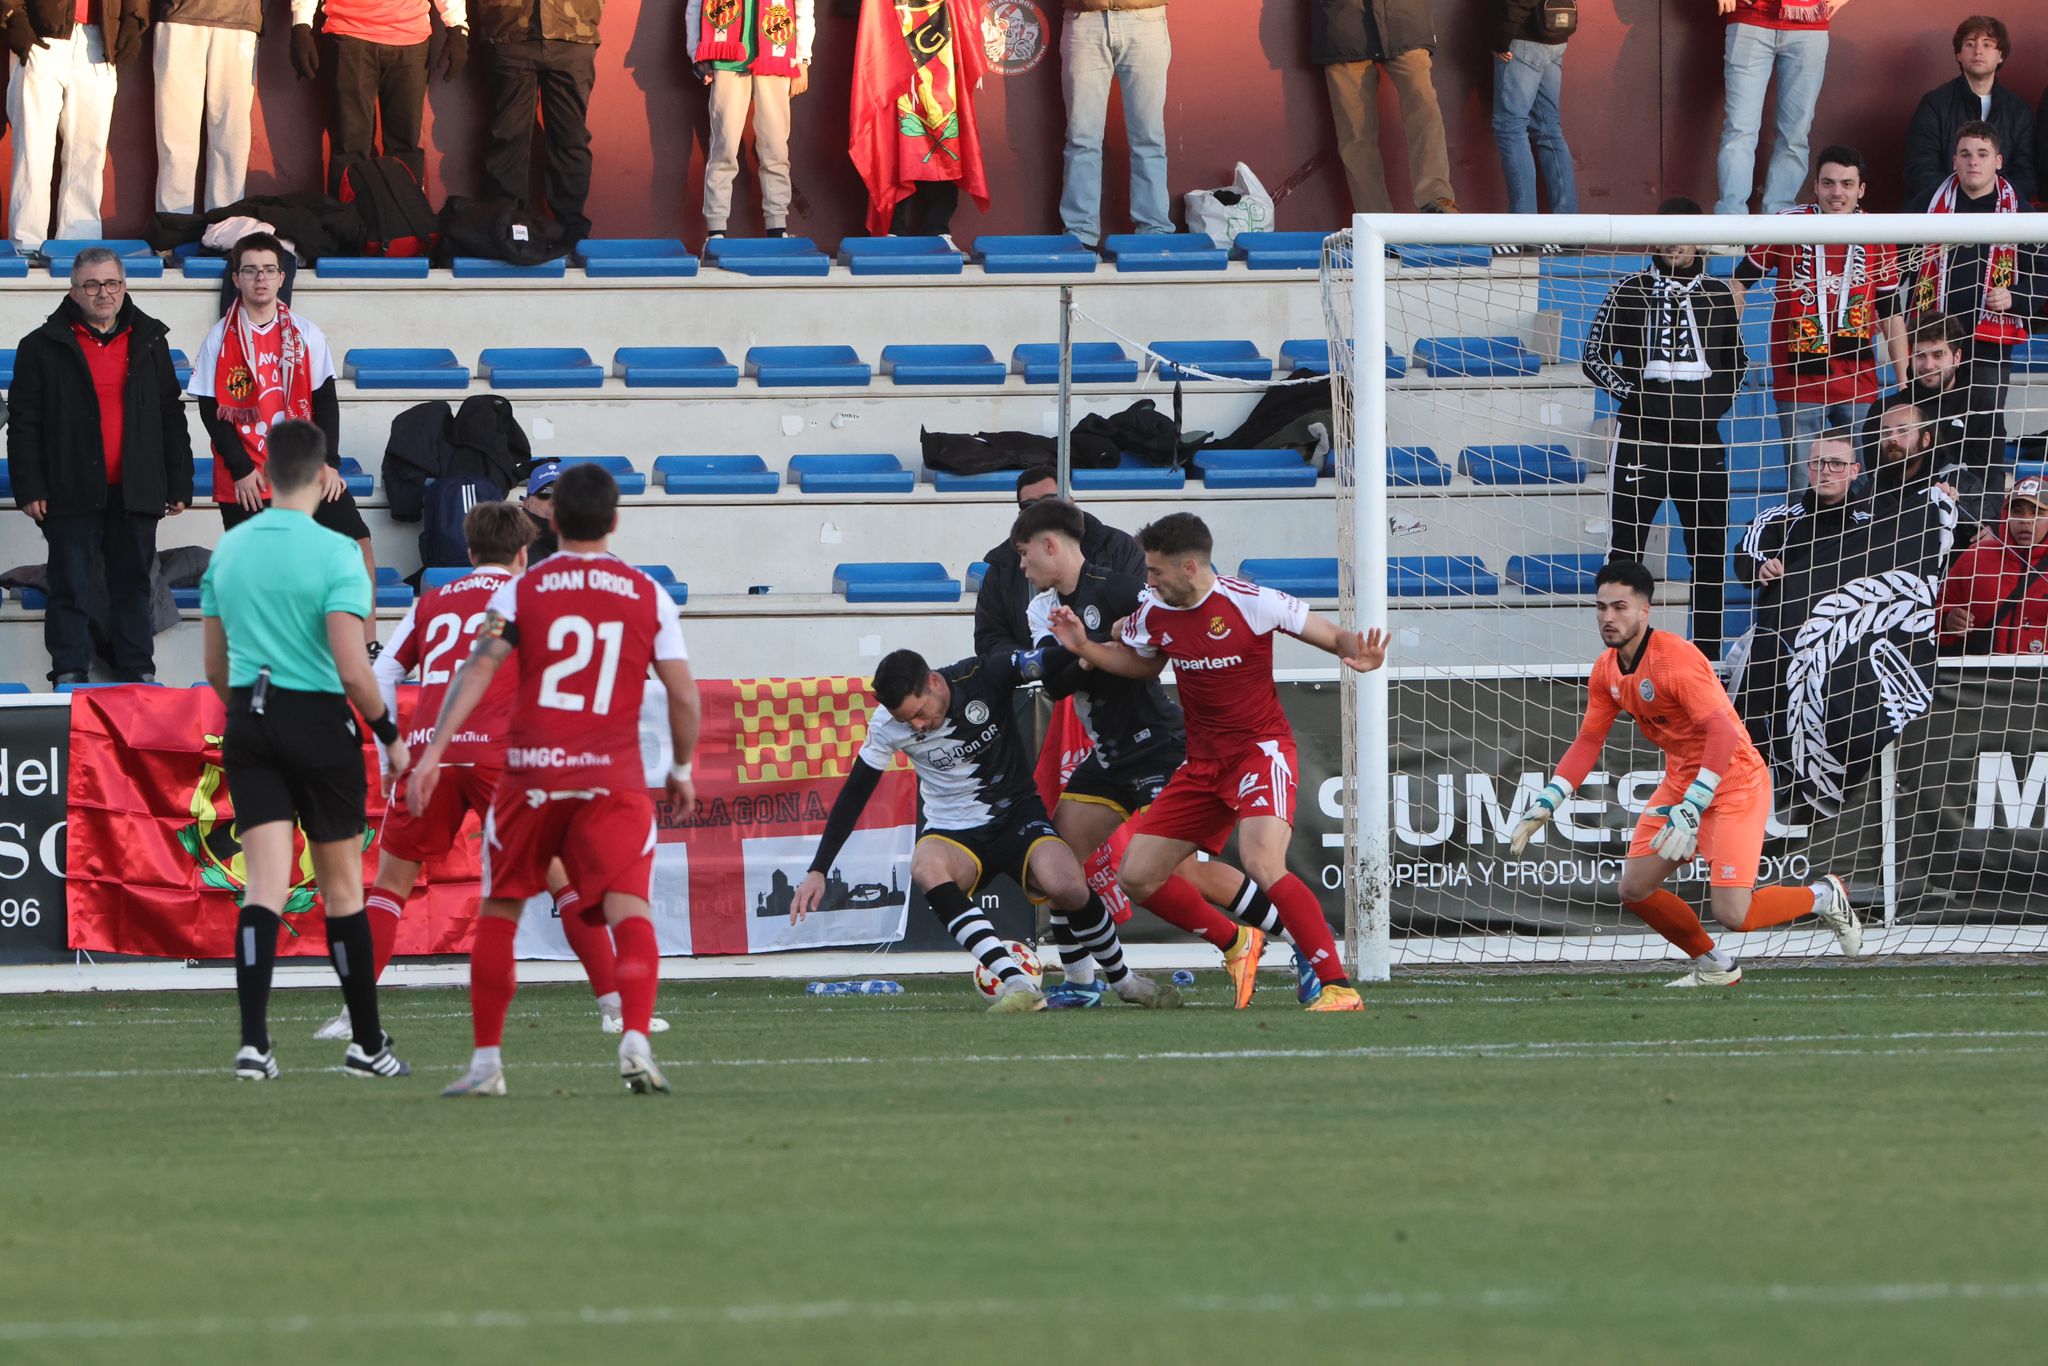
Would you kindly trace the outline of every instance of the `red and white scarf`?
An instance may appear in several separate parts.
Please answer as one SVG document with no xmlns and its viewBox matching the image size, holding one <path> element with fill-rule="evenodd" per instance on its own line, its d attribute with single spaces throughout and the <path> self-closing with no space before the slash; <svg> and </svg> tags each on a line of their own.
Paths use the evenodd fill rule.
<svg viewBox="0 0 2048 1366">
<path fill-rule="evenodd" d="M 239 300 L 230 305 L 214 379 L 214 395 L 220 419 L 234 426 L 251 461 L 260 469 L 267 461 L 267 432 L 282 420 L 312 421 L 312 385 L 304 338 L 294 324 L 289 309 L 280 301 L 275 325 L 260 332 L 249 323 Z M 233 485 L 225 459 L 216 462 L 216 497 L 221 496 L 221 484 Z"/>
<path fill-rule="evenodd" d="M 1949 246 L 1928 247 L 1921 261 L 1913 299 L 1915 317 L 1942 311 L 1949 294 L 1948 266 Z M 1987 305 L 1981 307 L 1973 336 L 1978 340 L 2001 345 L 2014 345 L 2027 341 L 2028 333 L 2022 322 L 2010 313 L 1993 312 Z M 2018 260 L 2017 244 L 2006 243 L 1989 246 L 1984 288 L 1986 298 L 1993 288 L 2011 289 L 2016 280 Z M 1936 214 L 1955 213 L 1959 188 L 1957 178 L 1951 174 L 1934 193 L 1927 211 Z M 1995 213 L 2012 214 L 2020 211 L 2017 195 L 2011 184 L 2001 176 L 1997 181 Z"/>
<path fill-rule="evenodd" d="M 704 0 L 694 60 L 713 63 L 744 63 L 749 74 L 794 77 L 798 72 L 796 17 L 787 0 Z"/>
</svg>

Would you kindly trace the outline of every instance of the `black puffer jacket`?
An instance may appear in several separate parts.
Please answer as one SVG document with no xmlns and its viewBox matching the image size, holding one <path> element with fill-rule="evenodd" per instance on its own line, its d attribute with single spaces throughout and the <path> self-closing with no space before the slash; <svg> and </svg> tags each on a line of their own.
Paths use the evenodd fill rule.
<svg viewBox="0 0 2048 1366">
<path fill-rule="evenodd" d="M 52 515 L 95 513 L 106 506 L 108 485 L 99 407 L 86 359 L 72 327 L 84 317 L 68 297 L 45 323 L 22 339 L 17 348 L 7 431 L 7 457 L 16 503 L 47 501 Z M 124 302 L 115 324 L 132 332 L 122 448 L 124 504 L 131 513 L 161 516 L 168 504 L 192 501 L 193 459 L 181 394 L 170 360 L 166 325 L 144 313 L 129 299 Z"/>
<path fill-rule="evenodd" d="M 1392 58 L 1417 48 L 1434 50 L 1437 40 L 1429 0 L 1311 0 L 1311 61 L 1319 66 Z"/>
<path fill-rule="evenodd" d="M 1006 541 L 987 552 L 984 560 L 990 565 L 977 596 L 975 618 L 975 651 L 979 655 L 1032 648 L 1033 643 L 1028 621 L 1028 607 L 1036 593 L 1025 576 L 1015 547 Z M 1085 529 L 1081 546 L 1085 561 L 1144 580 L 1146 572 L 1144 556 L 1131 535 L 1105 524 L 1083 510 Z"/>
</svg>

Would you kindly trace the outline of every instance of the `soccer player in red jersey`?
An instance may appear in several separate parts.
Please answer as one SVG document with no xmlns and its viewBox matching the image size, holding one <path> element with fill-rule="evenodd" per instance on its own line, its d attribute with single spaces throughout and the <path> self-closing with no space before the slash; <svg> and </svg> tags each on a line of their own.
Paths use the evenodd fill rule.
<svg viewBox="0 0 2048 1366">
<path fill-rule="evenodd" d="M 1346 632 L 1287 594 L 1214 573 L 1210 529 L 1195 515 L 1176 512 L 1145 527 L 1137 537 L 1146 557 L 1149 589 L 1114 641 L 1092 642 L 1081 619 L 1066 606 L 1052 609 L 1050 626 L 1060 645 L 1107 673 L 1137 678 L 1157 676 L 1172 661 L 1187 734 L 1187 759 L 1156 800 L 1136 819 L 1119 880 L 1130 899 L 1144 905 L 1197 848 L 1216 855 L 1235 828 L 1243 868 L 1268 897 L 1324 987 L 1307 1009 L 1320 1012 L 1363 1010 L 1362 1001 L 1346 975 L 1318 896 L 1286 867 L 1296 796 L 1296 746 L 1272 677 L 1272 632 L 1283 631 L 1335 656 L 1361 673 L 1382 666 L 1388 645 L 1384 631 Z"/>
<path fill-rule="evenodd" d="M 1514 834 L 1510 848 L 1519 854 L 1596 764 L 1614 720 L 1625 711 L 1666 757 L 1665 777 L 1635 827 L 1619 888 L 1621 904 L 1692 958 L 1692 970 L 1669 984 L 1675 987 L 1731 986 L 1741 980 L 1742 970 L 1730 954 L 1716 946 L 1689 905 L 1661 884 L 1698 854 L 1709 862 L 1712 913 L 1724 927 L 1742 932 L 1771 927 L 1814 913 L 1830 928 L 1846 956 L 1859 954 L 1862 934 L 1843 881 L 1831 874 L 1808 886 L 1755 888 L 1773 799 L 1769 772 L 1709 662 L 1693 643 L 1649 626 L 1655 579 L 1639 561 L 1605 564 L 1596 577 L 1596 609 L 1601 639 L 1609 647 L 1592 667 L 1586 718 L 1552 778 Z"/>
<path fill-rule="evenodd" d="M 463 523 L 474 571 L 422 594 L 376 662 L 374 671 L 389 714 L 397 716 L 397 686 L 416 670 L 422 683 L 407 744 L 423 749 L 434 737 L 430 720 L 439 714 L 457 665 L 470 654 L 490 600 L 498 588 L 525 569 L 535 524 L 521 509 L 506 503 L 486 502 L 471 509 Z M 395 794 L 381 831 L 382 849 L 376 880 L 365 900 L 375 951 L 374 971 L 380 979 L 393 954 L 399 918 L 425 861 L 452 848 L 469 811 L 487 812 L 502 766 L 503 730 L 517 692 L 516 675 L 504 671 L 451 745 L 444 766 L 452 770 L 427 811 L 414 813 L 405 803 L 403 786 Z M 558 863 L 549 868 L 549 882 L 568 942 L 587 972 L 606 1032 L 622 1032 L 613 946 L 600 914 L 585 911 Z M 316 1039 L 349 1038 L 352 1026 L 345 1010 L 316 1031 Z M 667 1022 L 655 1019 L 653 1032 L 662 1032 Z"/>
<path fill-rule="evenodd" d="M 680 817 L 695 806 L 690 761 L 699 731 L 699 702 L 674 604 L 652 579 L 608 553 L 608 538 L 616 530 L 618 490 L 610 475 L 595 465 L 576 465 L 556 483 L 555 518 L 561 549 L 495 591 L 472 654 L 457 675 L 408 794 L 413 809 L 429 810 L 450 746 L 489 692 L 501 662 L 518 655 L 518 694 L 505 730 L 504 769 L 484 824 L 482 905 L 471 956 L 471 997 L 476 1049 L 469 1072 L 442 1093 L 449 1097 L 505 1094 L 500 1056 L 504 1019 L 517 988 L 512 948 L 523 903 L 546 887 L 550 861 L 560 858 L 574 887 L 601 905 L 615 942 L 623 1027 L 619 1056 L 621 1080 L 634 1093 L 668 1092 L 647 1042 L 660 967 L 648 897 L 657 832 L 638 743 L 642 685 L 651 667 L 667 692 L 673 756 L 665 787 Z"/>
</svg>

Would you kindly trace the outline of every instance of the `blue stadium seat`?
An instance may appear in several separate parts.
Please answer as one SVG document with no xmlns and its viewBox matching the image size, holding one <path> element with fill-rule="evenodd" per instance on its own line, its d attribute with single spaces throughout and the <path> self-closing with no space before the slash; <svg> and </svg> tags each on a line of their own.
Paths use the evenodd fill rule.
<svg viewBox="0 0 2048 1366">
<path fill-rule="evenodd" d="M 1120 490 L 1178 491 L 1185 487 L 1187 473 L 1181 468 L 1154 465 L 1138 459 L 1128 453 L 1122 453 L 1119 466 L 1102 469 L 1075 469 L 1071 471 L 1071 487 L 1078 492 Z M 1010 486 L 1014 488 L 1016 471 L 1005 471 L 1010 477 Z"/>
<path fill-rule="evenodd" d="M 871 381 L 871 368 L 860 360 L 852 347 L 843 345 L 812 345 L 808 346 L 753 346 L 746 352 L 746 369 L 760 387 L 867 387 Z"/>
<path fill-rule="evenodd" d="M 453 257 L 452 272 L 455 279 L 560 279 L 566 276 L 567 255 L 533 265 L 519 265 L 489 258 L 459 256 Z"/>
<path fill-rule="evenodd" d="M 208 254 L 188 254 L 174 253 L 183 278 L 190 280 L 206 280 L 217 281 L 225 278 L 227 262 L 225 257 Z"/>
<path fill-rule="evenodd" d="M 1241 562 L 1238 577 L 1302 598 L 1335 598 L 1339 591 L 1339 566 L 1336 557 L 1311 558 L 1262 558 L 1246 559 Z"/>
<path fill-rule="evenodd" d="M 1442 487 L 1451 483 L 1453 471 L 1439 459 L 1433 449 L 1428 447 L 1390 447 L 1387 456 L 1388 486 L 1427 487 Z"/>
<path fill-rule="evenodd" d="M 1491 247 L 1481 244 L 1437 245 L 1396 244 L 1393 249 L 1403 269 L 1489 269 L 1492 261 Z"/>
<path fill-rule="evenodd" d="M 428 257 L 368 257 L 328 256 L 321 259 L 313 267 L 314 276 L 322 283 L 341 281 L 372 280 L 423 281 L 429 278 L 431 262 Z"/>
<path fill-rule="evenodd" d="M 1243 261 L 1249 270 L 1320 270 L 1323 245 L 1328 233 L 1302 231 L 1241 232 L 1232 243 L 1232 254 Z"/>
<path fill-rule="evenodd" d="M 40 249 L 48 261 L 51 278 L 67 278 L 77 254 L 91 248 L 107 248 L 120 256 L 125 274 L 129 279 L 155 279 L 164 276 L 164 264 L 147 242 L 140 239 L 47 239 Z"/>
<path fill-rule="evenodd" d="M 1019 471 L 1013 469 L 998 469 L 970 475 L 922 467 L 922 475 L 938 492 L 949 493 L 984 491 L 1013 492 Z"/>
<path fill-rule="evenodd" d="M 712 239 L 705 244 L 705 256 L 720 268 L 749 276 L 800 277 L 822 277 L 829 274 L 831 262 L 808 237 L 765 238 L 757 239 L 724 237 Z"/>
<path fill-rule="evenodd" d="M 1616 283 L 1624 276 L 1648 268 L 1647 255 L 1614 256 L 1596 254 L 1547 256 L 1538 258 L 1538 313 L 1556 313 L 1560 319 L 1560 359 L 1571 364 L 1584 359 L 1584 341 L 1591 321 Z"/>
<path fill-rule="evenodd" d="M 397 570 L 390 566 L 378 566 L 373 587 L 375 607 L 406 607 L 412 604 L 416 596 L 412 587 L 400 578 Z"/>
<path fill-rule="evenodd" d="M 5 681 L 0 683 L 0 694 L 15 695 L 28 694 L 31 690 L 27 684 L 17 681 Z"/>
<path fill-rule="evenodd" d="M 484 349 L 479 358 L 479 372 L 488 378 L 491 387 L 495 389 L 566 388 L 602 388 L 605 376 L 603 368 L 594 363 L 586 349 L 565 347 L 501 347 Z"/>
<path fill-rule="evenodd" d="M 11 387 L 14 371 L 16 351 L 12 348 L 0 350 L 0 389 Z"/>
<path fill-rule="evenodd" d="M 198 611 L 201 606 L 201 590 L 196 587 L 172 587 L 169 592 L 174 605 L 179 611 Z"/>
<path fill-rule="evenodd" d="M 786 479 L 805 493 L 907 493 L 914 490 L 918 478 L 893 453 L 858 453 L 854 454 L 800 454 L 789 457 Z"/>
<path fill-rule="evenodd" d="M 957 602 L 962 594 L 962 583 L 948 575 L 943 565 L 935 562 L 871 562 L 838 564 L 833 572 L 833 591 L 842 595 L 850 603 L 873 602 Z"/>
<path fill-rule="evenodd" d="M 990 568 L 987 561 L 975 561 L 968 566 L 964 583 L 965 591 L 978 593 Z"/>
<path fill-rule="evenodd" d="M 1329 342 L 1324 338 L 1286 340 L 1282 345 L 1279 354 L 1279 370 L 1286 373 L 1304 370 L 1327 374 L 1331 367 Z"/>
<path fill-rule="evenodd" d="M 1295 449 L 1203 450 L 1194 457 L 1206 488 L 1212 490 L 1291 488 L 1314 488 L 1319 478 L 1318 466 L 1307 461 Z"/>
<path fill-rule="evenodd" d="M 1073 383 L 1136 383 L 1140 366 L 1116 342 L 1076 342 L 1071 345 L 1070 378 Z M 1054 384 L 1058 383 L 1059 349 L 1057 343 L 1024 343 L 1013 348 L 1012 369 L 1021 374 L 1027 384 Z"/>
<path fill-rule="evenodd" d="M 1775 281 L 1761 281 L 1749 286 L 1744 295 L 1741 318 L 1741 334 L 1749 365 L 1744 384 L 1749 387 L 1761 387 L 1770 377 L 1770 337 L 1774 306 Z M 1733 258 L 1715 257 L 1716 260 Z"/>
<path fill-rule="evenodd" d="M 175 379 L 182 390 L 189 382 L 192 370 L 191 362 L 182 350 L 172 347 L 169 352 Z"/>
<path fill-rule="evenodd" d="M 82 683 L 65 683 L 56 685 L 54 692 L 62 694 L 67 694 L 81 691 L 134 686 L 161 687 L 160 683 L 153 682 L 144 684 L 130 682 L 98 681 Z"/>
<path fill-rule="evenodd" d="M 1730 415 L 1722 422 L 1722 433 L 1727 449 L 1731 492 L 1738 494 L 1780 493 L 1788 489 L 1789 477 L 1786 452 L 1772 394 L 1762 388 L 1738 392 Z"/>
<path fill-rule="evenodd" d="M 422 570 L 422 589 L 430 589 L 444 586 L 461 578 L 470 572 L 468 568 L 454 567 L 433 567 Z"/>
<path fill-rule="evenodd" d="M 30 265 L 29 261 L 20 255 L 8 244 L 0 243 L 0 279 L 21 279 L 27 277 Z"/>
<path fill-rule="evenodd" d="M 2034 333 L 2011 353 L 2011 363 L 2013 371 L 2019 373 L 2033 373 L 2048 372 L 2048 335 Z"/>
<path fill-rule="evenodd" d="M 882 369 L 899 385 L 1001 385 L 1006 377 L 1006 367 L 996 360 L 988 347 L 980 344 L 891 344 L 884 347 L 881 354 Z"/>
<path fill-rule="evenodd" d="M 1498 444 L 1468 446 L 1460 454 L 1461 470 L 1476 483 L 1490 485 L 1579 484 L 1586 480 L 1587 463 L 1571 455 L 1565 445 Z"/>
<path fill-rule="evenodd" d="M 1476 556 L 1423 555 L 1393 557 L 1388 564 L 1388 592 L 1390 597 L 1491 596 L 1499 593 L 1499 581 Z"/>
<path fill-rule="evenodd" d="M 1093 273 L 1101 259 L 1074 234 L 1047 234 L 1043 235 L 984 235 L 975 239 L 974 248 L 984 273 L 992 274 Z"/>
<path fill-rule="evenodd" d="M 722 348 L 707 346 L 618 348 L 613 357 L 614 371 L 628 388 L 650 387 L 667 388 L 737 388 L 740 369 L 728 361 Z"/>
<path fill-rule="evenodd" d="M 470 369 L 459 364 L 453 351 L 445 348 L 351 348 L 344 355 L 344 373 L 358 389 L 466 389 L 470 381 Z"/>
<path fill-rule="evenodd" d="M 677 578 L 674 570 L 666 565 L 644 564 L 635 566 L 661 586 L 674 603 L 679 605 L 686 604 L 688 600 L 688 585 Z"/>
<path fill-rule="evenodd" d="M 1385 364 L 1385 375 L 1389 380 L 1404 377 L 1407 371 L 1407 359 L 1403 356 L 1397 355 L 1389 345 L 1386 349 Z"/>
<path fill-rule="evenodd" d="M 339 471 L 349 494 L 358 499 L 368 498 L 373 492 L 375 485 L 374 476 L 364 469 L 358 460 L 353 457 L 342 456 L 339 462 Z"/>
<path fill-rule="evenodd" d="M 0 500 L 12 500 L 13 494 L 11 475 L 11 470 L 6 460 L 0 460 Z"/>
<path fill-rule="evenodd" d="M 841 259 L 853 275 L 957 275 L 962 272 L 965 256 L 944 238 L 937 236 L 887 236 L 883 237 L 848 237 L 841 241 Z"/>
<path fill-rule="evenodd" d="M 1431 377 L 1491 377 L 1536 375 L 1541 369 L 1541 358 L 1513 336 L 1469 337 L 1427 338 L 1416 341 L 1414 357 Z"/>
<path fill-rule="evenodd" d="M 1158 369 L 1159 378 L 1164 381 L 1186 380 L 1192 382 L 1201 378 L 1184 370 L 1183 366 L 1197 368 L 1209 374 L 1230 378 L 1253 380 L 1267 380 L 1272 378 L 1272 360 L 1261 354 L 1252 342 L 1240 339 L 1216 340 L 1152 341 L 1149 345 L 1151 350 L 1164 358 Z"/>
<path fill-rule="evenodd" d="M 697 276 L 700 265 L 699 258 L 689 253 L 679 238 L 652 238 L 587 239 L 577 244 L 574 254 L 581 259 L 586 278 L 685 278 Z"/>
<path fill-rule="evenodd" d="M 623 495 L 630 496 L 645 494 L 647 487 L 646 474 L 635 466 L 629 457 L 614 455 L 569 455 L 560 457 L 561 465 L 594 464 L 606 469 L 613 477 Z"/>
<path fill-rule="evenodd" d="M 711 496 L 773 495 L 778 492 L 782 483 L 780 475 L 769 469 L 761 456 L 750 454 L 726 455 L 672 455 L 656 457 L 654 472 L 664 492 L 671 495 Z"/>
<path fill-rule="evenodd" d="M 1553 555 L 1515 555 L 1508 558 L 1506 574 L 1508 582 L 1522 587 L 1530 593 L 1588 595 L 1595 591 L 1594 577 L 1607 558 L 1601 551 Z"/>
<path fill-rule="evenodd" d="M 212 495 L 214 470 L 214 458 L 210 455 L 195 455 L 193 487 L 195 499 L 210 499 Z"/>
<path fill-rule="evenodd" d="M 1227 269 L 1230 253 L 1227 248 L 1217 246 L 1205 233 L 1152 234 L 1110 234 L 1103 241 L 1103 254 L 1114 262 L 1118 272 L 1221 271 Z"/>
<path fill-rule="evenodd" d="M 19 587 L 15 591 L 24 610 L 37 611 L 45 609 L 47 605 L 47 595 L 44 590 L 28 587 Z"/>
</svg>

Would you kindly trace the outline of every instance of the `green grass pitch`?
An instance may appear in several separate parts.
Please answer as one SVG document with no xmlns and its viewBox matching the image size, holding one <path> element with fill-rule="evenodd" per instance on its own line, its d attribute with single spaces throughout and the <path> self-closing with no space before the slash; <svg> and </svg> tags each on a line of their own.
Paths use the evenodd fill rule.
<svg viewBox="0 0 2048 1366">
<path fill-rule="evenodd" d="M 309 1040 L 335 992 L 280 991 L 274 1008 L 280 1083 L 232 1082 L 235 1006 L 229 994 L 5 997 L 0 1013 L 0 1363 L 1006 1362 L 1824 1362 L 2040 1361 L 2048 1328 L 2048 997 L 2038 963 L 1952 967 L 1758 967 L 1732 992 L 1665 992 L 1662 975 L 1409 975 L 1371 992 L 1365 1016 L 1304 1016 L 1275 976 L 1248 1013 L 1230 1012 L 1221 973 L 1204 973 L 1188 1009 L 986 1018 L 965 977 L 911 981 L 901 998 L 805 998 L 799 983 L 663 985 L 671 1098 L 625 1096 L 586 991 L 528 987 L 507 1031 L 508 1100 L 454 1103 L 435 1096 L 468 1059 L 466 997 L 448 989 L 387 992 L 387 1022 L 418 1073 L 406 1082 L 359 1082 L 336 1073 L 342 1047 Z"/>
</svg>

